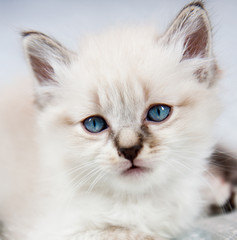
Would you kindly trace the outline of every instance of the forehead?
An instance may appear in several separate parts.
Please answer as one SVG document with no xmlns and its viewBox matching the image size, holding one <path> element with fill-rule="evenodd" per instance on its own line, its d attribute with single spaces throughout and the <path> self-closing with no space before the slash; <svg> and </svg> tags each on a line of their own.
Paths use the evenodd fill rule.
<svg viewBox="0 0 237 240">
<path fill-rule="evenodd" d="M 153 33 L 140 31 L 120 31 L 107 34 L 88 41 L 84 45 L 78 55 L 78 58 L 72 66 L 69 74 L 64 77 L 69 78 L 69 88 L 71 89 L 69 99 L 77 102 L 81 112 L 85 113 L 83 117 L 87 115 L 97 114 L 106 115 L 114 118 L 126 121 L 140 118 L 149 104 L 160 103 L 174 104 L 178 95 L 182 95 L 181 90 L 178 94 L 177 89 L 186 89 L 182 87 L 178 87 L 184 80 L 190 78 L 189 72 L 181 70 L 178 51 L 171 52 L 159 45 Z"/>
<path fill-rule="evenodd" d="M 108 116 L 108 117 L 115 118 L 121 122 L 128 121 L 129 119 L 135 121 L 140 119 L 145 107 L 147 103 L 147 91 L 145 83 L 135 77 L 131 76 L 130 78 L 128 75 L 126 80 L 120 81 L 104 82 L 104 84 L 97 85 L 97 87 L 94 92 L 97 103 L 102 112 Z"/>
<path fill-rule="evenodd" d="M 126 125 L 133 121 L 133 124 L 140 123 L 146 107 L 149 93 L 146 80 L 140 77 L 137 71 L 131 70 L 131 68 L 111 66 L 106 71 L 107 65 L 99 68 L 100 69 L 91 67 L 90 72 L 88 69 L 83 68 L 79 65 L 81 69 L 77 74 L 73 74 L 73 80 L 70 84 L 68 94 L 66 97 L 67 101 L 71 101 L 66 105 L 70 108 L 74 105 L 75 112 L 79 115 L 76 118 L 82 119 L 92 115 L 100 115 L 118 125 Z"/>
</svg>

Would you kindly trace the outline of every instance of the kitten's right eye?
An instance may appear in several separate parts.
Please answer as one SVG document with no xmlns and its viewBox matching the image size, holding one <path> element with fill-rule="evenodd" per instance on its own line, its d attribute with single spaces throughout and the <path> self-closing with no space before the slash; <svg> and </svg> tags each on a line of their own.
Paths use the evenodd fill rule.
<svg viewBox="0 0 237 240">
<path fill-rule="evenodd" d="M 161 122 L 165 120 L 169 115 L 171 110 L 171 107 L 167 106 L 168 105 L 159 104 L 157 105 L 156 105 L 152 107 L 148 110 L 147 116 L 147 120 L 150 121 L 157 122 Z"/>
<path fill-rule="evenodd" d="M 87 130 L 92 133 L 98 133 L 102 131 L 108 127 L 107 123 L 106 122 L 102 117 L 98 116 L 93 116 L 86 118 L 83 122 L 83 124 L 86 129 Z"/>
</svg>

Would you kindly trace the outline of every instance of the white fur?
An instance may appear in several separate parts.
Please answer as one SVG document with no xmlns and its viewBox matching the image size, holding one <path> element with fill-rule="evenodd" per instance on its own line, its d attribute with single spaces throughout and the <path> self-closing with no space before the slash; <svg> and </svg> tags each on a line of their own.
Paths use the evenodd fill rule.
<svg viewBox="0 0 237 240">
<path fill-rule="evenodd" d="M 54 69 L 59 86 L 45 88 L 54 95 L 54 100 L 37 113 L 38 123 L 31 128 L 38 130 L 36 145 L 39 149 L 39 161 L 36 174 L 30 179 L 38 179 L 37 184 L 32 183 L 34 192 L 27 190 L 20 196 L 30 196 L 34 204 L 27 207 L 21 205 L 21 209 L 27 209 L 28 224 L 12 223 L 21 220 L 21 216 L 12 218 L 11 214 L 3 214 L 10 223 L 6 232 L 15 240 L 77 240 L 106 239 L 106 228 L 119 227 L 140 232 L 146 236 L 151 236 L 155 239 L 168 239 L 175 236 L 190 225 L 199 214 L 202 207 L 202 199 L 199 192 L 204 182 L 202 175 L 206 167 L 206 158 L 210 155 L 214 142 L 212 138 L 212 126 L 218 111 L 215 86 L 209 87 L 207 82 L 200 83 L 194 73 L 199 67 L 204 67 L 214 59 L 208 58 L 202 59 L 198 57 L 182 61 L 183 47 L 179 42 L 166 45 L 159 40 L 155 30 L 151 28 L 125 28 L 112 31 L 86 39 L 69 67 L 55 65 Z M 140 165 L 148 167 L 151 171 L 141 176 L 123 176 L 121 172 L 128 167 L 129 161 L 119 156 L 111 135 L 118 135 L 124 127 L 134 134 L 140 131 L 143 123 L 147 126 L 157 144 L 152 150 L 146 141 L 136 160 Z M 162 123 L 143 122 L 149 106 L 156 103 L 163 103 L 173 107 L 172 113 L 168 120 Z M 91 115 L 102 115 L 110 127 L 99 134 L 90 134 L 83 128 L 81 121 Z M 65 123 L 65 119 L 70 119 L 71 124 Z M 26 145 L 24 151 L 28 151 Z"/>
</svg>

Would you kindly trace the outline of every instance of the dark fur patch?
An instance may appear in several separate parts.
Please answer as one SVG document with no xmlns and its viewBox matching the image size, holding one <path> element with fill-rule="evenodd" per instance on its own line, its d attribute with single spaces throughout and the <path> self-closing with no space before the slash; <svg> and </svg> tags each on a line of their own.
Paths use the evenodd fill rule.
<svg viewBox="0 0 237 240">
<path fill-rule="evenodd" d="M 143 124 L 141 127 L 142 133 L 144 136 L 145 137 L 150 137 L 151 135 L 151 133 L 147 125 Z"/>
<path fill-rule="evenodd" d="M 53 68 L 45 61 L 43 61 L 39 58 L 32 55 L 29 55 L 30 63 L 31 61 L 32 68 L 40 84 L 43 85 L 47 83 L 47 85 L 49 81 L 53 83 L 53 84 L 57 83 L 53 78 L 54 72 Z"/>
<path fill-rule="evenodd" d="M 152 148 L 153 148 L 159 145 L 159 141 L 156 139 L 150 139 L 149 142 L 149 147 Z"/>
<path fill-rule="evenodd" d="M 210 167 L 215 169 L 225 181 L 232 183 L 233 185 L 237 185 L 237 159 L 233 156 L 230 154 L 219 148 L 220 149 L 216 149 L 209 159 Z"/>
<path fill-rule="evenodd" d="M 209 211 L 210 215 L 218 215 L 218 214 L 231 212 L 236 208 L 234 199 L 236 194 L 234 191 L 234 186 L 237 186 L 237 159 L 220 148 L 217 148 L 210 157 L 209 162 L 210 169 L 212 169 L 215 174 L 219 177 L 223 179 L 223 181 L 228 182 L 232 185 L 232 189 L 230 193 L 230 197 L 223 206 L 219 206 L 215 204 L 210 205 Z"/>
<path fill-rule="evenodd" d="M 205 58 L 207 53 L 206 50 L 208 43 L 208 30 L 203 19 L 201 17 L 200 19 L 200 28 L 192 34 L 188 35 L 185 41 L 184 46 L 186 46 L 186 49 L 184 53 L 183 60 L 193 58 L 199 55 Z"/>
<path fill-rule="evenodd" d="M 191 6 L 196 6 L 201 8 L 204 9 L 204 5 L 203 1 L 196 1 L 189 4 Z"/>
<path fill-rule="evenodd" d="M 219 215 L 225 213 L 229 213 L 235 210 L 236 208 L 234 198 L 235 198 L 235 194 L 236 193 L 232 192 L 230 197 L 226 202 L 224 205 L 220 206 L 219 206 L 215 204 L 211 204 L 209 208 L 209 214 L 210 216 L 214 216 Z"/>
<path fill-rule="evenodd" d="M 25 31 L 21 32 L 21 34 L 22 37 L 27 37 L 27 36 L 35 34 L 36 35 L 41 35 L 45 37 L 48 37 L 46 35 L 40 32 L 36 31 Z"/>
<path fill-rule="evenodd" d="M 144 135 L 144 142 L 148 143 L 148 146 L 151 148 L 153 148 L 159 145 L 159 142 L 153 135 L 150 131 L 148 127 L 148 125 L 147 127 L 144 123 L 141 128 L 142 131 Z"/>
</svg>

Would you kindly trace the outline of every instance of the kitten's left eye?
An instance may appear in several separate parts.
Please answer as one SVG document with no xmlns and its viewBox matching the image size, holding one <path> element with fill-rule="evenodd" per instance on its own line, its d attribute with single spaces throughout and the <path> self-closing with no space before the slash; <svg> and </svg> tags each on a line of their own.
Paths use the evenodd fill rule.
<svg viewBox="0 0 237 240">
<path fill-rule="evenodd" d="M 164 120 L 168 117 L 170 113 L 171 107 L 170 107 L 166 105 L 156 105 L 152 107 L 151 107 L 148 111 L 146 119 L 149 121 L 160 122 Z"/>
<path fill-rule="evenodd" d="M 83 124 L 86 129 L 90 132 L 93 133 L 98 133 L 102 131 L 108 127 L 108 126 L 106 122 L 102 117 L 96 116 L 93 116 L 89 117 L 83 121 Z"/>
</svg>

